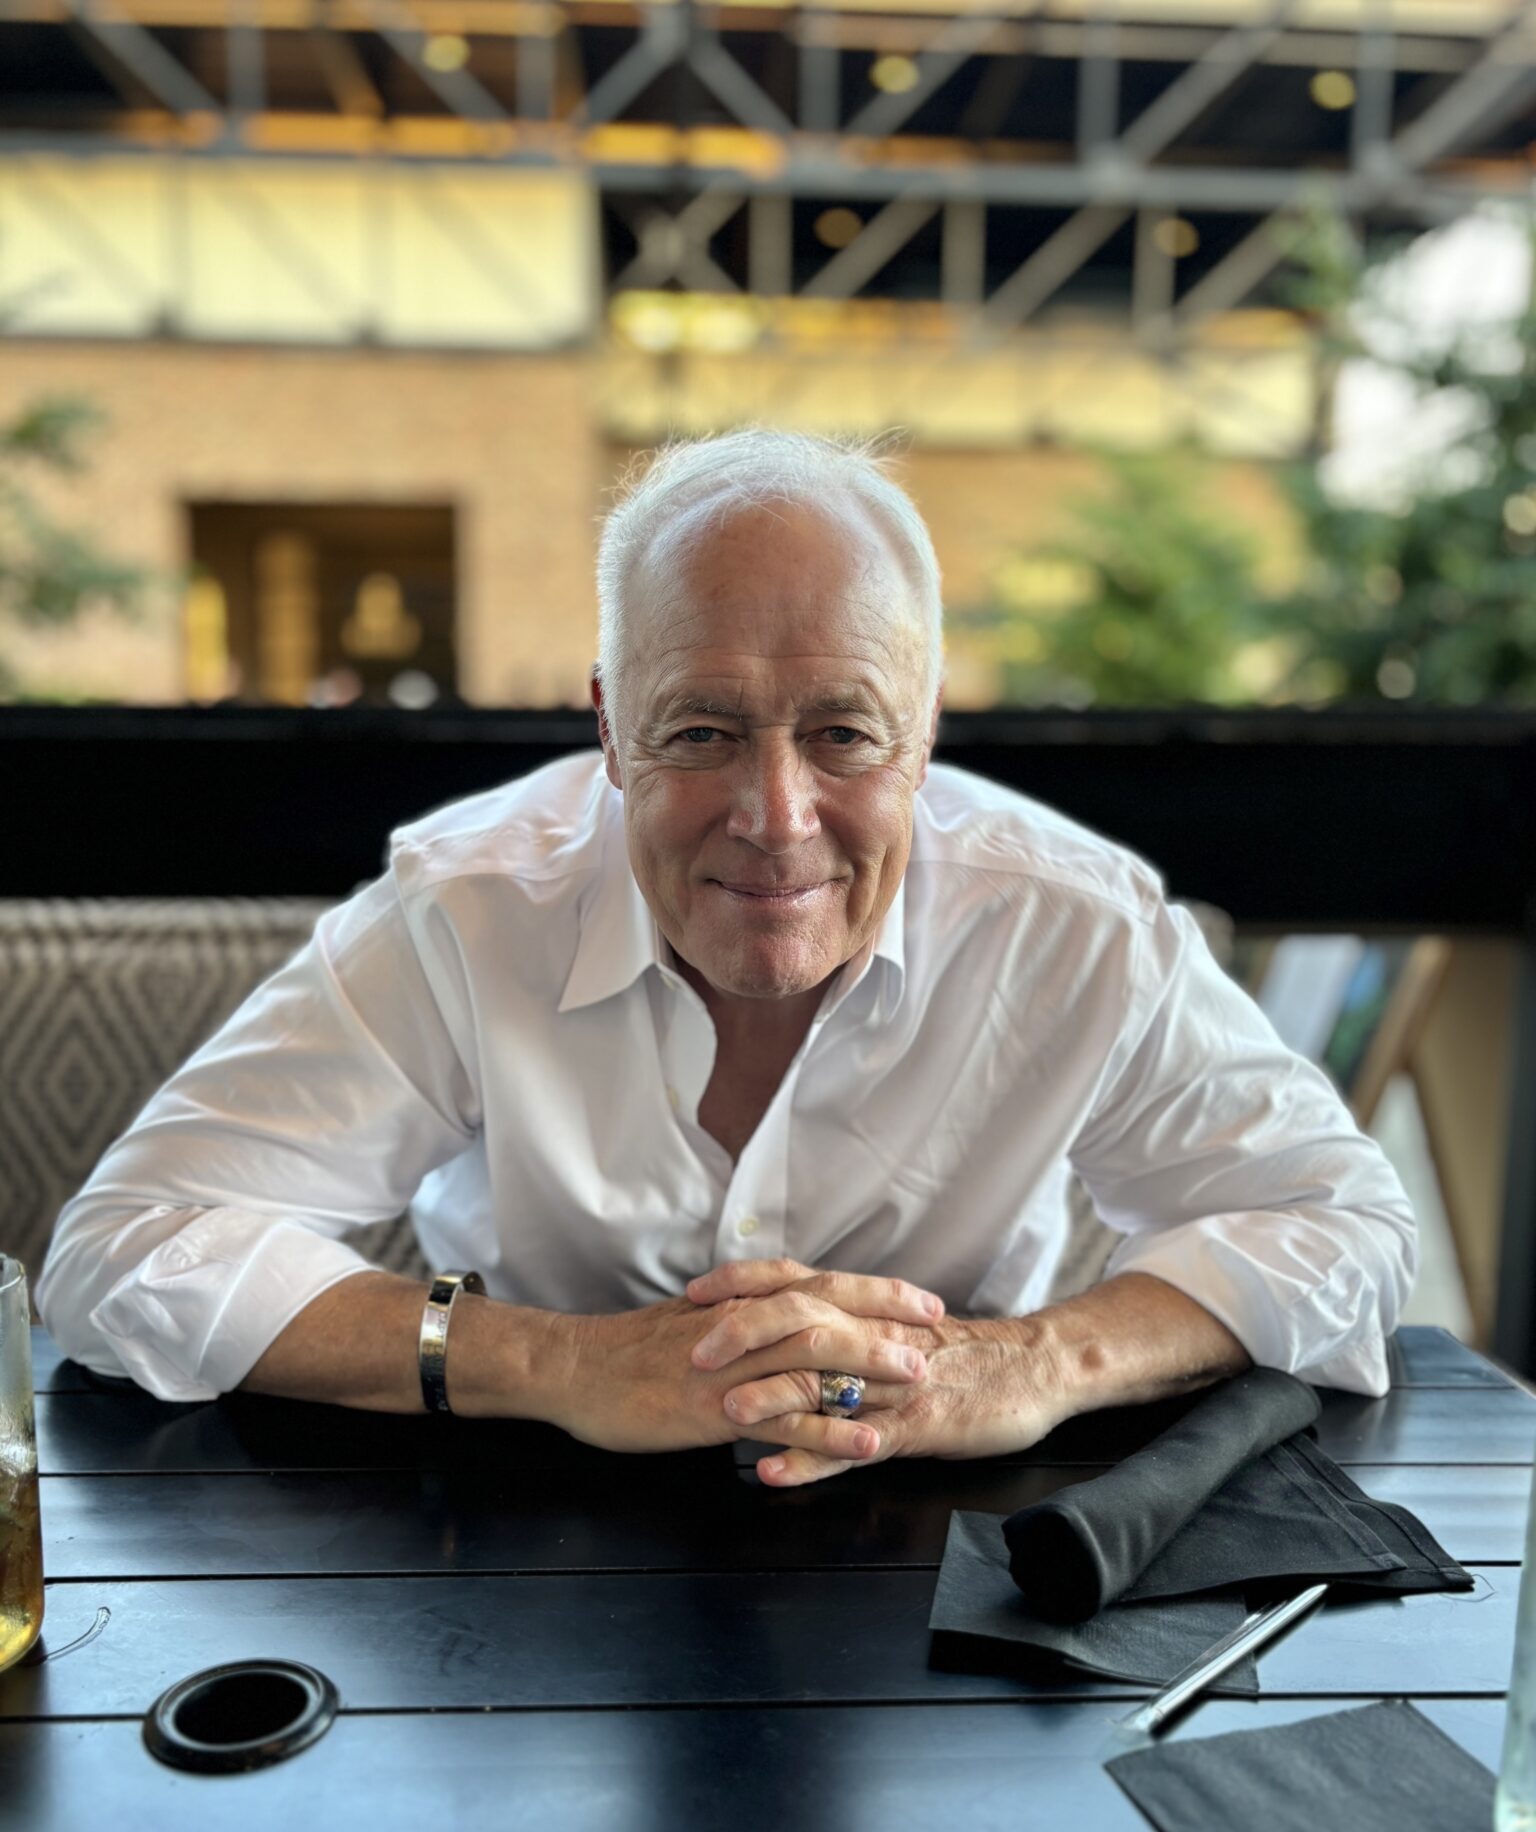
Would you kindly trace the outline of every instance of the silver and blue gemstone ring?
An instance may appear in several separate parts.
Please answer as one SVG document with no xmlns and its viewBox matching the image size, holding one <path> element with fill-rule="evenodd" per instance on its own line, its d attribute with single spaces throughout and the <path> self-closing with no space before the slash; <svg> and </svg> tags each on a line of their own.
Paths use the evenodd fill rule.
<svg viewBox="0 0 1536 1832">
<path fill-rule="evenodd" d="M 860 1377 L 836 1371 L 822 1371 L 821 1376 L 821 1411 L 830 1416 L 848 1417 L 856 1413 L 862 1403 L 864 1394 L 864 1380 Z"/>
</svg>

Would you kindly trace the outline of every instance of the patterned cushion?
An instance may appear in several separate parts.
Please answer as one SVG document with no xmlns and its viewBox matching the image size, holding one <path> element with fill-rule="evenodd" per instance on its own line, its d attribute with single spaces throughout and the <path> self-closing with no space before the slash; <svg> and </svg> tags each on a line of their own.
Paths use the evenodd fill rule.
<svg viewBox="0 0 1536 1832">
<path fill-rule="evenodd" d="M 272 973 L 306 941 L 325 902 L 293 899 L 125 900 L 0 901 L 0 1246 L 37 1273 L 58 1212 L 159 1086 Z M 369 1258 L 414 1275 L 423 1269 L 409 1222 L 402 1218 L 351 1236 Z"/>
</svg>

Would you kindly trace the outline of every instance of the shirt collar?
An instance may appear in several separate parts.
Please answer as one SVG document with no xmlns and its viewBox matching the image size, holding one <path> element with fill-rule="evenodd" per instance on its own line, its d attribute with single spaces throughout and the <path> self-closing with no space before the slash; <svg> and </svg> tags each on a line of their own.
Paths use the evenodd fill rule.
<svg viewBox="0 0 1536 1832">
<path fill-rule="evenodd" d="M 557 1008 L 561 1013 L 598 1002 L 627 989 L 651 965 L 663 966 L 667 959 L 666 946 L 630 867 L 621 823 L 608 825 L 597 881 L 578 905 L 578 937 L 575 957 Z"/>
<path fill-rule="evenodd" d="M 621 828 L 608 828 L 597 881 L 579 905 L 577 950 L 557 1008 L 560 1013 L 597 1003 L 629 988 L 651 965 L 672 972 L 669 949 L 642 894 L 629 862 Z M 905 976 L 905 880 L 904 875 L 879 930 L 871 959 L 889 962 L 892 994 L 887 1010 L 899 999 Z M 838 985 L 827 1014 L 853 987 Z"/>
</svg>

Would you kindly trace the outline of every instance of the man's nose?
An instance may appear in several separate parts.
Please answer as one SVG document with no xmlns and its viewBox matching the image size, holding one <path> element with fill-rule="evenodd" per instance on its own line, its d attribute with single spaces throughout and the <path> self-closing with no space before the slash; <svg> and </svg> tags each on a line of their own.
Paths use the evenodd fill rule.
<svg viewBox="0 0 1536 1832">
<path fill-rule="evenodd" d="M 737 770 L 727 828 L 728 837 L 744 840 L 769 853 L 784 852 L 819 833 L 820 824 L 816 809 L 815 774 L 792 739 L 771 739 L 750 744 Z"/>
</svg>

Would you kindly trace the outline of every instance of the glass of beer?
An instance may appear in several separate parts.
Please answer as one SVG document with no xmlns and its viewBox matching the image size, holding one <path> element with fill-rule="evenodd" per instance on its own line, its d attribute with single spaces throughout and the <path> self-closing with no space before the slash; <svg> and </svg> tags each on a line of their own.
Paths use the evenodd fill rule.
<svg viewBox="0 0 1536 1832">
<path fill-rule="evenodd" d="M 30 1312 L 24 1266 L 16 1260 L 0 1254 L 0 1671 L 10 1666 L 27 1653 L 41 1631 L 44 1603 L 42 1554 L 32 1378 Z"/>
</svg>

